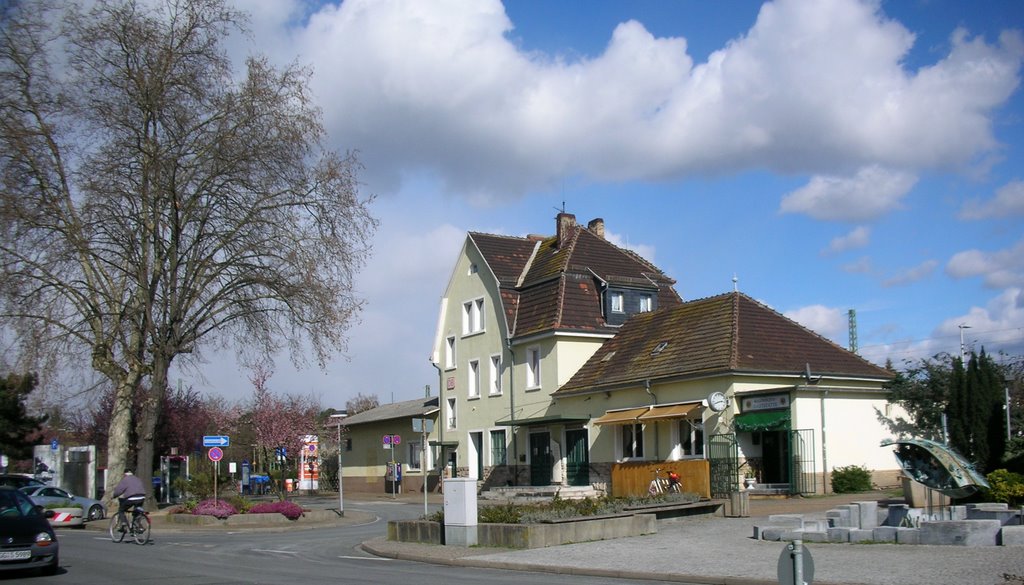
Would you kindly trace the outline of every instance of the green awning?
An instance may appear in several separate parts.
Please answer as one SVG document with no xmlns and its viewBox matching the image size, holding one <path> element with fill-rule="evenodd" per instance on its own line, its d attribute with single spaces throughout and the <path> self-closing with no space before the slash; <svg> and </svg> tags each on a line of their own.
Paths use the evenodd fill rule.
<svg viewBox="0 0 1024 585">
<path fill-rule="evenodd" d="M 765 431 L 776 430 L 790 430 L 791 416 L 790 410 L 786 410 L 780 410 L 746 413 L 737 415 L 734 420 L 735 431 L 740 432 Z"/>
</svg>

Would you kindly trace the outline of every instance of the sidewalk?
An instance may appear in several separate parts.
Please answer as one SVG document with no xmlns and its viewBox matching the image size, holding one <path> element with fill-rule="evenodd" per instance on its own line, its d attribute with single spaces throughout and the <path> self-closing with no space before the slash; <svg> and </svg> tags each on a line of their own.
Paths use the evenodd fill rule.
<svg viewBox="0 0 1024 585">
<path fill-rule="evenodd" d="M 884 495 L 875 493 L 751 501 L 751 518 L 692 517 L 658 524 L 659 534 L 528 550 L 493 549 L 390 542 L 381 537 L 364 543 L 362 548 L 378 556 L 438 564 L 535 571 L 592 576 L 658 580 L 679 583 L 745 585 L 777 585 L 778 560 L 787 543 L 758 541 L 752 538 L 752 525 L 771 514 L 790 513 L 804 514 L 808 518 L 823 518 L 825 511 L 837 505 L 857 501 L 884 499 Z M 1011 576 L 1024 575 L 1024 551 L 1019 547 L 969 547 L 880 544 L 815 544 L 808 545 L 815 567 L 813 583 L 824 585 L 994 585 L 1014 582 Z"/>
</svg>

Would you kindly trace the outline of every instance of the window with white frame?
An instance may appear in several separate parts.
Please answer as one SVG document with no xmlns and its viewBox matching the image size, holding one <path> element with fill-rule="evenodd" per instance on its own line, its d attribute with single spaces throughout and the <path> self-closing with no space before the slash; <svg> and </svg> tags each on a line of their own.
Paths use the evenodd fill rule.
<svg viewBox="0 0 1024 585">
<path fill-rule="evenodd" d="M 491 465 L 494 466 L 507 464 L 507 455 L 506 432 L 504 429 L 490 431 L 490 443 Z"/>
<path fill-rule="evenodd" d="M 498 395 L 502 393 L 501 380 L 501 355 L 495 355 L 490 358 L 489 392 L 490 395 Z"/>
<path fill-rule="evenodd" d="M 681 454 L 685 457 L 703 456 L 704 452 L 704 433 L 703 422 L 699 420 L 685 419 L 680 419 L 678 432 L 680 441 Z"/>
<path fill-rule="evenodd" d="M 445 365 L 446 369 L 452 369 L 456 367 L 456 337 L 453 335 L 446 338 L 446 344 Z"/>
<path fill-rule="evenodd" d="M 614 292 L 610 294 L 611 310 L 612 312 L 621 313 L 624 311 L 624 296 L 622 292 Z"/>
<path fill-rule="evenodd" d="M 448 429 L 452 429 L 456 428 L 456 398 L 447 398 L 447 407 L 446 420 Z"/>
<path fill-rule="evenodd" d="M 468 385 L 468 398 L 474 398 L 479 397 L 480 393 L 480 367 L 479 360 L 469 360 Z"/>
<path fill-rule="evenodd" d="M 410 441 L 408 443 L 409 453 L 408 466 L 410 470 L 421 470 L 421 460 L 423 456 L 422 447 L 422 441 Z"/>
<path fill-rule="evenodd" d="M 639 312 L 649 312 L 653 310 L 653 300 L 652 295 L 648 294 L 644 294 L 639 297 Z"/>
<path fill-rule="evenodd" d="M 639 423 L 618 425 L 621 437 L 620 445 L 621 453 L 621 458 L 640 458 L 644 457 L 643 425 Z"/>
<path fill-rule="evenodd" d="M 468 301 L 463 304 L 463 334 L 466 335 L 480 332 L 484 330 L 483 324 L 484 316 L 484 299 L 480 298 L 472 301 Z"/>
<path fill-rule="evenodd" d="M 526 388 L 537 388 L 541 386 L 541 356 L 539 347 L 532 347 L 527 349 L 526 362 L 527 371 L 526 380 Z"/>
</svg>

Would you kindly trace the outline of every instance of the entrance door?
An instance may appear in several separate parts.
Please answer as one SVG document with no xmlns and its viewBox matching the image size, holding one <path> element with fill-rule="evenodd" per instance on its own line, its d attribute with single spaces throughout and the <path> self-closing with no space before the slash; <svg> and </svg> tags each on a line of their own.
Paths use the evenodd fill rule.
<svg viewBox="0 0 1024 585">
<path fill-rule="evenodd" d="M 762 476 L 761 482 L 772 484 L 790 484 L 790 457 L 789 430 L 784 431 L 765 431 L 761 432 L 763 461 Z"/>
<path fill-rule="evenodd" d="M 567 461 L 566 465 L 567 481 L 570 486 L 584 486 L 589 485 L 589 464 L 588 435 L 586 429 L 573 429 L 566 431 L 566 455 Z"/>
<path fill-rule="evenodd" d="M 482 452 L 483 436 L 483 432 L 469 432 L 468 467 L 469 478 L 480 480 L 483 479 L 483 457 Z"/>
<path fill-rule="evenodd" d="M 546 432 L 530 433 L 530 484 L 533 486 L 547 486 L 551 484 L 551 479 L 552 457 L 550 447 L 550 433 Z"/>
</svg>

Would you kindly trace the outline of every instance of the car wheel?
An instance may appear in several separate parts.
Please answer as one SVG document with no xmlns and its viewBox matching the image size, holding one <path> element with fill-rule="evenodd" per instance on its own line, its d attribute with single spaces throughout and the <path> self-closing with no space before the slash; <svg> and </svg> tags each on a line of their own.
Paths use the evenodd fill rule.
<svg viewBox="0 0 1024 585">
<path fill-rule="evenodd" d="M 103 519 L 104 516 L 102 507 L 98 504 L 93 506 L 89 509 L 88 516 L 88 520 L 92 521 L 97 520 Z"/>
</svg>

